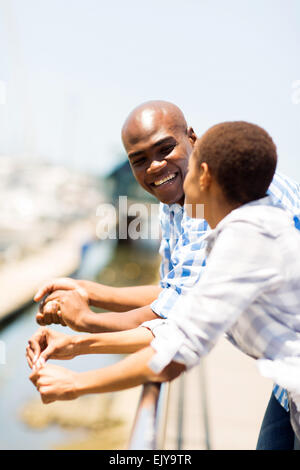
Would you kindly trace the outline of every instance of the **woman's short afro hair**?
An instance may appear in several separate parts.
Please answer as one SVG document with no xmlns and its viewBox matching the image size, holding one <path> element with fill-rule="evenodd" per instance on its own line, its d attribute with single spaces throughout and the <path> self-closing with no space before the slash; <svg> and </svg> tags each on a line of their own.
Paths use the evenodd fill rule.
<svg viewBox="0 0 300 470">
<path fill-rule="evenodd" d="M 242 121 L 232 121 L 218 124 L 209 129 L 197 142 L 194 153 L 199 165 L 203 162 L 206 162 L 212 175 L 216 180 L 222 189 L 227 200 L 233 203 L 246 203 L 264 197 L 275 173 L 277 161 L 277 154 L 276 147 L 272 139 L 266 131 L 257 125 Z"/>
</svg>

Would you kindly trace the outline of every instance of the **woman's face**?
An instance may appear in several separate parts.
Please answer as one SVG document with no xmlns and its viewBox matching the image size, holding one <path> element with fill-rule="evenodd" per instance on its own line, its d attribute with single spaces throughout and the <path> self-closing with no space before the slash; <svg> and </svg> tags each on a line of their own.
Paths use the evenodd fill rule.
<svg viewBox="0 0 300 470">
<path fill-rule="evenodd" d="M 201 169 L 197 163 L 195 155 L 195 151 L 193 151 L 189 161 L 188 170 L 184 183 L 185 203 L 185 207 L 187 212 L 190 217 L 197 218 L 204 218 L 204 201 L 203 192 L 201 188 L 200 180 L 201 174 Z"/>
</svg>

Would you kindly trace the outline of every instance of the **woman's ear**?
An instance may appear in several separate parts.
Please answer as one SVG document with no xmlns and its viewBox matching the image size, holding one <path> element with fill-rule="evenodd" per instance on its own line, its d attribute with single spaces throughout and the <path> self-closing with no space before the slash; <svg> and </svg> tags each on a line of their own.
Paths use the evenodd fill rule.
<svg viewBox="0 0 300 470">
<path fill-rule="evenodd" d="M 188 137 L 192 145 L 193 147 L 197 139 L 197 137 L 192 127 L 189 127 L 187 130 Z"/>
<path fill-rule="evenodd" d="M 199 180 L 200 188 L 201 190 L 208 189 L 211 183 L 211 174 L 208 166 L 206 162 L 202 162 L 200 166 L 200 175 Z"/>
</svg>

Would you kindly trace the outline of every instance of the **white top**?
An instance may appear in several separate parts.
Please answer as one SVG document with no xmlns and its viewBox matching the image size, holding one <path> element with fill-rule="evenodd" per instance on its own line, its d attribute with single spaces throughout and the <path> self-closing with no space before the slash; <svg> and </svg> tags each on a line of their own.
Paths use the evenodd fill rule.
<svg viewBox="0 0 300 470">
<path fill-rule="evenodd" d="M 197 285 L 186 295 L 182 295 L 182 299 L 170 313 L 168 319 L 159 319 L 142 324 L 152 330 L 155 337 L 151 345 L 157 351 L 149 365 L 157 373 L 173 360 L 184 364 L 189 368 L 198 363 L 199 359 L 213 347 L 222 333 L 227 332 L 229 338 L 236 346 L 247 354 L 258 360 L 260 372 L 288 390 L 297 404 L 296 395 L 300 394 L 300 263 L 297 259 L 300 249 L 300 233 L 295 228 L 293 219 L 282 207 L 274 205 L 273 199 L 269 196 L 240 207 L 233 211 L 220 222 L 217 227 L 206 235 L 206 253 L 207 265 Z"/>
</svg>

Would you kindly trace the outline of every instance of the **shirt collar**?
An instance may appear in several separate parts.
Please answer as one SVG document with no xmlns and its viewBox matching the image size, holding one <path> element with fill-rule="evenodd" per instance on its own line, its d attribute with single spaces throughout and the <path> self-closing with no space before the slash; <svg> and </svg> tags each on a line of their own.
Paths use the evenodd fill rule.
<svg viewBox="0 0 300 470">
<path fill-rule="evenodd" d="M 207 233 L 205 239 L 210 247 L 212 243 L 213 243 L 218 234 L 223 228 L 226 224 L 237 217 L 240 211 L 245 209 L 246 207 L 255 206 L 273 206 L 278 204 L 275 204 L 271 195 L 268 195 L 264 197 L 250 202 L 242 205 L 237 208 L 233 210 L 222 219 L 217 225 L 214 229 Z"/>
<path fill-rule="evenodd" d="M 174 215 L 179 214 L 183 214 L 184 210 L 184 206 L 180 206 L 182 205 L 176 203 L 172 204 L 165 204 L 161 203 L 163 204 L 165 213 L 170 214 L 172 213 Z"/>
</svg>

